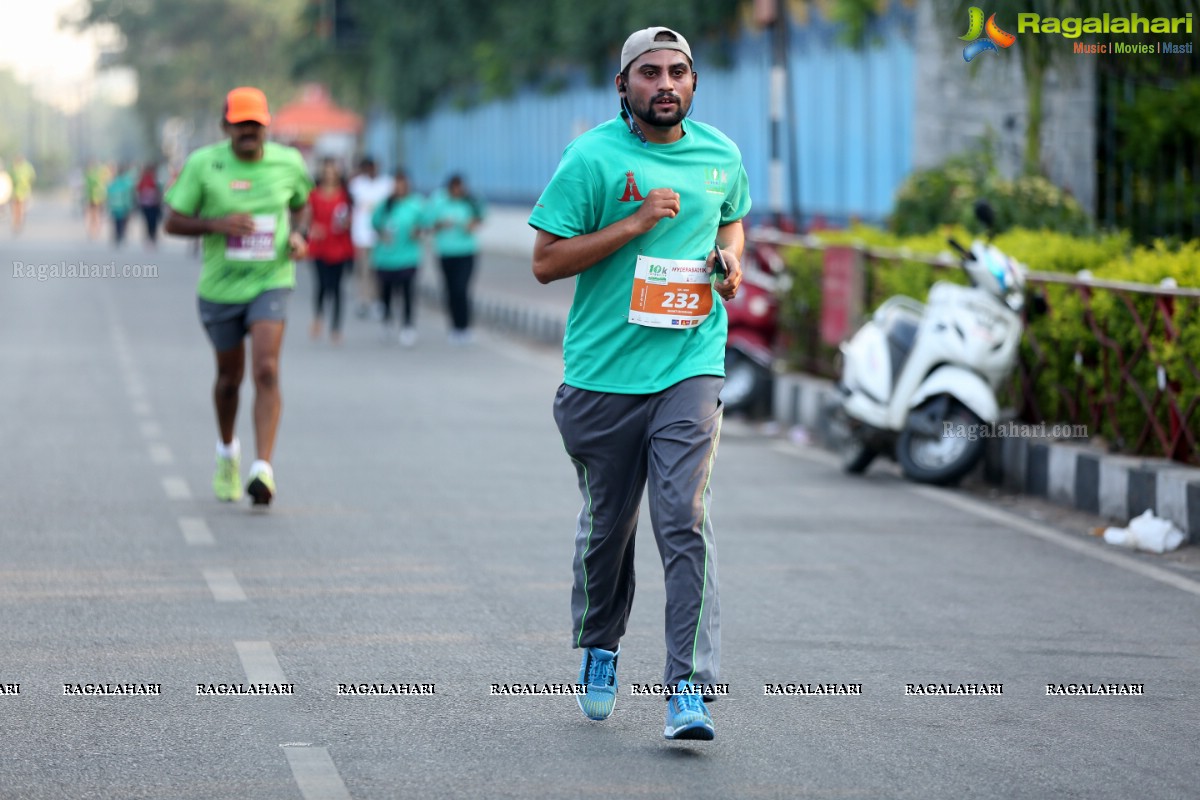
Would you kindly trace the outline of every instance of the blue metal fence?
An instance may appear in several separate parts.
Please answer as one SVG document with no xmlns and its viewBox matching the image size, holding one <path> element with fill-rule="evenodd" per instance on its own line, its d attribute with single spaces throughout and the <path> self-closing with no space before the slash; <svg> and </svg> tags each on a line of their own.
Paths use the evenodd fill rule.
<svg viewBox="0 0 1200 800">
<path fill-rule="evenodd" d="M 806 221 L 818 216 L 836 224 L 855 217 L 877 222 L 889 211 L 896 188 L 912 168 L 915 52 L 908 31 L 911 13 L 899 8 L 880 24 L 879 30 L 892 32 L 861 51 L 838 42 L 834 27 L 822 22 L 793 28 L 790 43 L 795 154 L 785 154 L 786 173 L 797 178 L 799 210 Z M 554 171 L 564 147 L 573 137 L 618 113 L 613 86 L 590 86 L 581 81 L 552 96 L 527 89 L 512 98 L 464 110 L 443 109 L 426 119 L 396 126 L 381 118 L 374 119 L 367 133 L 367 148 L 389 166 L 401 160 L 420 190 L 429 191 L 455 172 L 464 172 L 475 191 L 493 202 L 533 203 Z M 732 69 L 708 67 L 703 48 L 697 48 L 696 59 L 700 79 L 693 116 L 724 131 L 742 150 L 757 212 L 765 212 L 768 206 L 770 41 L 763 32 L 744 32 L 734 44 Z"/>
</svg>

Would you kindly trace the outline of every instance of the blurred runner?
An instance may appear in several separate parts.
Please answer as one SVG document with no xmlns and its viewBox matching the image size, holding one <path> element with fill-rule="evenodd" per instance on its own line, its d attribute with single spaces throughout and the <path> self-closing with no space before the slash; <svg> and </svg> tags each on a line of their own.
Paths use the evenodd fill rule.
<svg viewBox="0 0 1200 800">
<path fill-rule="evenodd" d="M 23 228 L 28 203 L 31 197 L 36 174 L 32 165 L 23 156 L 18 155 L 11 167 L 12 191 L 12 228 L 14 235 L 20 233 Z"/>
<path fill-rule="evenodd" d="M 326 298 L 330 301 L 331 311 L 330 339 L 333 344 L 341 344 L 342 284 L 343 273 L 353 265 L 355 251 L 350 231 L 352 208 L 352 200 L 347 188 L 345 179 L 333 158 L 324 158 L 321 163 L 318 184 L 309 197 L 312 218 L 309 240 L 309 254 L 313 260 L 315 276 L 314 313 L 309 335 L 315 340 L 321 336 L 323 309 Z"/>
<path fill-rule="evenodd" d="M 445 190 L 436 194 L 430 201 L 429 220 L 434 233 L 434 248 L 439 258 L 444 280 L 447 309 L 452 325 L 450 341 L 461 345 L 470 341 L 471 306 L 469 293 L 478 247 L 475 232 L 484 218 L 483 203 L 468 192 L 463 177 L 456 174 L 449 179 Z"/>
<path fill-rule="evenodd" d="M 268 505 L 277 491 L 271 461 L 281 409 L 279 362 L 287 298 L 295 284 L 294 259 L 306 256 L 307 245 L 298 230 L 303 229 L 312 182 L 299 151 L 265 140 L 270 117 L 266 96 L 254 87 L 239 87 L 228 92 L 221 125 L 230 139 L 198 149 L 188 159 L 165 199 L 169 208 L 165 229 L 170 234 L 203 238 L 203 266 L 198 287 L 198 311 L 215 350 L 217 373 L 213 396 L 219 430 L 214 491 L 220 500 L 233 501 L 241 498 L 239 442 L 235 433 L 240 388 L 245 370 L 245 336 L 251 338 L 251 370 L 255 386 L 254 418 L 257 458 L 249 469 L 247 490 L 256 505 Z"/>
<path fill-rule="evenodd" d="M 360 161 L 358 172 L 349 182 L 348 189 L 353 202 L 353 209 L 351 233 L 355 251 L 355 261 L 354 265 L 358 318 L 367 318 L 378 299 L 378 282 L 372 266 L 372 252 L 377 240 L 377 235 L 372 223 L 373 215 L 378 204 L 389 196 L 393 188 L 393 179 L 389 176 L 379 174 L 374 160 L 368 156 Z"/>
<path fill-rule="evenodd" d="M 146 242 L 148 247 L 155 248 L 157 240 L 157 232 L 161 215 L 162 195 L 162 189 L 158 177 L 157 165 L 151 163 L 144 166 L 136 186 L 136 193 L 137 203 L 142 215 L 145 224 Z"/>
<path fill-rule="evenodd" d="M 102 162 L 91 162 L 85 172 L 84 179 L 85 203 L 86 203 L 85 224 L 89 238 L 95 239 L 100 236 L 102 224 L 102 218 L 108 183 L 111 176 L 109 170 Z"/>
<path fill-rule="evenodd" d="M 0 158 L 0 218 L 9 210 L 9 205 L 11 202 L 13 186 L 11 177 L 9 173 L 5 168 L 3 160 Z"/>
<path fill-rule="evenodd" d="M 572 599 L 573 645 L 584 650 L 578 682 L 588 687 L 577 703 L 591 720 L 609 717 L 616 701 L 618 657 L 634 597 L 634 543 L 642 497 L 648 483 L 651 522 L 664 569 L 666 656 L 662 685 L 668 697 L 664 735 L 671 739 L 713 739 L 715 726 L 703 698 L 718 678 L 720 645 L 715 538 L 709 512 L 711 479 L 722 417 L 719 395 L 723 382 L 728 317 L 714 292 L 729 300 L 738 290 L 744 234 L 741 221 L 751 206 L 747 178 L 738 147 L 713 127 L 688 119 L 697 83 L 690 47 L 681 34 L 664 27 L 634 32 L 624 44 L 615 83 L 622 113 L 572 141 L 529 218 L 536 232 L 532 271 L 541 283 L 573 277 L 575 290 L 564 343 L 565 374 L 554 403 L 554 416 L 575 471 L 584 503 L 576 525 Z"/>
<path fill-rule="evenodd" d="M 399 342 L 406 347 L 414 346 L 417 338 L 414 322 L 415 278 L 422 254 L 420 238 L 423 223 L 424 203 L 420 196 L 412 193 L 406 173 L 402 170 L 396 170 L 394 177 L 392 193 L 375 209 L 371 223 L 378 235 L 373 255 L 382 307 L 383 341 L 391 341 L 392 296 L 398 291 L 402 294 L 403 306 Z"/>
<path fill-rule="evenodd" d="M 131 169 L 125 165 L 119 165 L 116 174 L 108 184 L 106 192 L 106 201 L 108 210 L 113 223 L 114 243 L 118 248 L 123 244 L 127 228 L 127 224 L 135 204 L 135 183 Z"/>
</svg>

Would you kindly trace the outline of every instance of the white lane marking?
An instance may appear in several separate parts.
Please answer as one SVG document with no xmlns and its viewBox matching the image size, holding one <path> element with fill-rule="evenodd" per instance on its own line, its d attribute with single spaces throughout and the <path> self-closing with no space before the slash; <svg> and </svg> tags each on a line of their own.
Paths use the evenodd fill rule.
<svg viewBox="0 0 1200 800">
<path fill-rule="evenodd" d="M 281 745 L 296 782 L 305 800 L 350 800 L 350 795 L 335 766 L 326 748 L 305 746 Z"/>
<path fill-rule="evenodd" d="M 169 447 L 163 444 L 157 443 L 151 443 L 149 446 L 149 454 L 153 463 L 159 465 L 168 465 L 174 463 L 173 455 Z"/>
<path fill-rule="evenodd" d="M 1195 595 L 1200 596 L 1200 583 L 1167 569 L 1143 562 L 1125 553 L 1103 549 L 1095 543 L 1054 529 L 949 490 L 913 485 L 908 485 L 909 489 L 923 496 L 989 520 L 1039 539 Z M 836 455 L 813 449 L 782 445 L 775 445 L 773 450 L 787 455 L 835 467 L 840 464 Z"/>
<path fill-rule="evenodd" d="M 210 529 L 203 518 L 182 517 L 178 519 L 178 523 L 187 544 L 192 545 L 213 545 L 215 541 Z"/>
<path fill-rule="evenodd" d="M 183 500 L 190 499 L 192 495 L 186 481 L 181 477 L 162 477 L 162 485 L 166 494 L 169 499 L 178 500 Z"/>
<path fill-rule="evenodd" d="M 239 641 L 234 643 L 249 683 L 287 683 L 287 680 L 269 642 L 265 641 Z"/>
<path fill-rule="evenodd" d="M 162 434 L 161 426 L 157 422 L 151 421 L 143 421 L 140 426 L 141 432 L 144 437 L 150 439 L 160 437 Z"/>
<path fill-rule="evenodd" d="M 1030 536 L 1059 546 L 1195 595 L 1200 596 L 1200 583 L 1167 569 L 1138 560 L 1128 555 L 1104 549 L 1095 542 L 1078 538 L 1003 510 L 994 508 L 973 499 L 957 495 L 951 491 L 913 486 L 912 490 L 924 496 L 994 522 L 1014 528 Z"/>
<path fill-rule="evenodd" d="M 140 383 L 132 379 L 128 379 L 126 385 L 127 393 L 131 400 L 137 401 L 138 400 L 144 399 L 145 391 L 145 387 Z"/>
<path fill-rule="evenodd" d="M 230 569 L 226 568 L 211 568 L 201 571 L 216 602 L 243 602 L 247 600 L 245 593 Z"/>
<path fill-rule="evenodd" d="M 152 409 L 148 402 L 140 400 L 133 403 L 132 408 L 135 415 L 141 417 L 148 417 L 152 415 Z"/>
</svg>

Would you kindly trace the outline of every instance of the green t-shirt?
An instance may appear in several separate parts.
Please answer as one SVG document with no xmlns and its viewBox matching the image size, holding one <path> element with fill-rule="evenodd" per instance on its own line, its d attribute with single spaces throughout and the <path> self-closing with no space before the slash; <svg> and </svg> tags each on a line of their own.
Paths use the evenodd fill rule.
<svg viewBox="0 0 1200 800">
<path fill-rule="evenodd" d="M 31 194 L 34 181 L 37 173 L 28 161 L 19 161 L 12 165 L 11 175 L 13 186 L 13 196 L 19 200 L 27 200 Z"/>
<path fill-rule="evenodd" d="M 372 216 L 372 224 L 379 236 L 373 251 L 373 262 L 376 268 L 382 270 L 393 270 L 418 267 L 421 257 L 421 243 L 418 237 L 425 216 L 425 201 L 414 193 L 397 200 L 388 208 L 386 199 L 377 205 Z"/>
<path fill-rule="evenodd" d="M 478 200 L 472 201 L 465 198 L 455 198 L 443 189 L 429 200 L 426 224 L 432 229 L 439 223 L 447 226 L 436 230 L 434 236 L 435 251 L 438 255 L 451 257 L 471 255 L 477 252 L 478 248 L 476 237 L 469 225 L 476 220 L 482 220 L 484 212 L 483 206 Z"/>
<path fill-rule="evenodd" d="M 295 283 L 295 266 L 288 256 L 289 211 L 303 208 L 313 184 L 299 150 L 272 142 L 265 143 L 262 159 L 255 161 L 243 161 L 236 156 L 227 140 L 196 150 L 187 160 L 177 180 L 167 191 L 164 201 L 173 209 L 183 215 L 211 218 L 243 213 L 255 216 L 256 232 L 249 237 L 227 237 L 222 234 L 208 234 L 203 237 L 203 266 L 197 290 L 201 299 L 219 303 L 247 303 L 268 290 L 293 287 Z"/>
<path fill-rule="evenodd" d="M 642 197 L 654 188 L 669 188 L 681 195 L 679 216 L 662 219 L 649 231 L 578 275 L 564 342 L 564 383 L 585 390 L 631 394 L 657 393 L 683 380 L 700 375 L 723 376 L 728 321 L 721 299 L 715 292 L 712 312 L 701 325 L 685 328 L 654 328 L 628 322 L 637 257 L 703 261 L 714 246 L 718 227 L 742 219 L 750 209 L 748 182 L 739 149 L 715 127 L 685 119 L 683 138 L 671 144 L 641 143 L 617 117 L 576 138 L 565 150 L 561 162 L 528 219 L 533 227 L 564 238 L 595 232 L 636 212 Z"/>
</svg>

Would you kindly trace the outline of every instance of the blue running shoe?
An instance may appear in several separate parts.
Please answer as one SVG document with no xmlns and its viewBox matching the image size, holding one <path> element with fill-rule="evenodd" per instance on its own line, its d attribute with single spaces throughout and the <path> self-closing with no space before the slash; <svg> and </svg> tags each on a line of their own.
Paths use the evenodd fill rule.
<svg viewBox="0 0 1200 800">
<path fill-rule="evenodd" d="M 702 696 L 688 681 L 679 681 L 674 694 L 668 699 L 664 738 L 676 740 L 713 740 L 715 735 L 713 720 L 706 707 Z"/>
<path fill-rule="evenodd" d="M 588 718 L 594 720 L 603 720 L 610 716 L 615 705 L 618 686 L 616 674 L 617 663 L 620 647 L 615 653 L 598 648 L 585 648 L 580 671 L 579 684 L 586 684 L 588 694 L 576 696 L 579 707 Z"/>
</svg>

